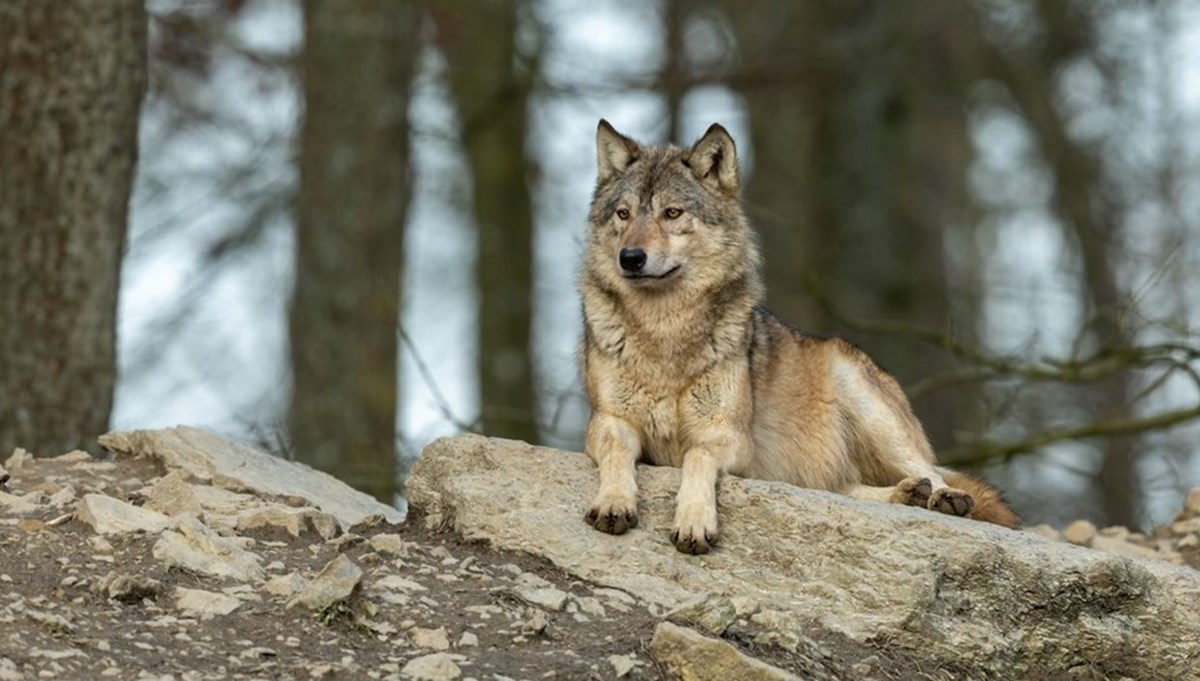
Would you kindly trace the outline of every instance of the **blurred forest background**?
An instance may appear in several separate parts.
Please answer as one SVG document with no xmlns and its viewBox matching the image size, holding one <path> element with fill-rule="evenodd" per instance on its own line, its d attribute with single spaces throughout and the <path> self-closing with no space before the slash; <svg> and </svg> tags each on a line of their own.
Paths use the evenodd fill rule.
<svg viewBox="0 0 1200 681">
<path fill-rule="evenodd" d="M 0 451 L 19 445 L 48 456 L 92 444 L 105 429 L 201 424 L 321 467 L 382 498 L 392 498 L 419 449 L 437 435 L 469 430 L 578 449 L 587 414 L 574 360 L 581 322 L 574 284 L 595 168 L 594 130 L 601 116 L 643 142 L 689 144 L 714 120 L 728 126 L 740 146 L 747 210 L 764 241 L 770 307 L 802 328 L 851 337 L 901 380 L 943 461 L 975 470 L 1001 486 L 1028 523 L 1087 519 L 1142 528 L 1169 520 L 1185 489 L 1200 482 L 1200 299 L 1200 5 L 1188 0 L 422 0 L 121 0 L 0 4 Z"/>
</svg>

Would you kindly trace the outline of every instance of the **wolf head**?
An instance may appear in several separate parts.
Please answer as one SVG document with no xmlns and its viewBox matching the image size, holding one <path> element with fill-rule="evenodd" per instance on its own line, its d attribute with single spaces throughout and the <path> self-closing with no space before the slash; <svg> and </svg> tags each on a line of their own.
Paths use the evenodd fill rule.
<svg viewBox="0 0 1200 681">
<path fill-rule="evenodd" d="M 602 119 L 597 130 L 598 178 L 589 216 L 590 232 L 585 264 L 589 275 L 599 278 L 607 287 L 622 292 L 658 295 L 674 291 L 706 291 L 746 276 L 757 276 L 758 256 L 753 237 L 740 205 L 737 156 L 734 140 L 723 127 L 715 123 L 690 149 L 644 146 L 623 135 Z"/>
</svg>

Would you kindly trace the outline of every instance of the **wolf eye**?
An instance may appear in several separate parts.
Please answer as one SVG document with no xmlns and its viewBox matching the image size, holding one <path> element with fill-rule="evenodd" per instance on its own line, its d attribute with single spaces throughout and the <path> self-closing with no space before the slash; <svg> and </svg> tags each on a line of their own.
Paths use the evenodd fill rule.
<svg viewBox="0 0 1200 681">
<path fill-rule="evenodd" d="M 674 220 L 682 215 L 683 211 L 682 209 L 675 207 L 669 207 L 664 212 L 665 217 L 668 219 Z"/>
<path fill-rule="evenodd" d="M 630 214 L 629 210 L 625 208 L 621 208 L 616 211 L 617 216 L 622 220 L 626 220 L 629 218 Z"/>
</svg>

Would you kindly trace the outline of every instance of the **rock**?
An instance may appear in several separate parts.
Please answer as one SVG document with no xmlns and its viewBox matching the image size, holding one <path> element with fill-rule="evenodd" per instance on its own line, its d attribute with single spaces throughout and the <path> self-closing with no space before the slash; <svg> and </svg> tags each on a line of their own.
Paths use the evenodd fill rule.
<svg viewBox="0 0 1200 681">
<path fill-rule="evenodd" d="M 477 647 L 479 644 L 479 640 L 477 635 L 471 632 L 464 632 L 455 644 L 456 647 Z"/>
<path fill-rule="evenodd" d="M 1029 534 L 904 506 L 866 502 L 774 482 L 724 477 L 717 489 L 723 537 L 716 551 L 702 557 L 679 554 L 668 541 L 680 471 L 665 467 L 638 467 L 640 526 L 620 537 L 597 532 L 581 520 L 596 488 L 596 471 L 588 457 L 507 441 L 468 435 L 436 441 L 426 448 L 407 482 L 407 498 L 415 516 L 429 528 L 451 528 L 465 539 L 545 558 L 576 578 L 595 584 L 607 608 L 620 602 L 607 594 L 624 592 L 667 612 L 717 593 L 736 603 L 760 603 L 776 612 L 750 640 L 797 641 L 826 635 L 912 659 L 930 667 L 949 666 L 969 678 L 1054 676 L 1082 660 L 1114 677 L 1184 678 L 1193 673 L 1190 661 L 1200 656 L 1199 572 L 1160 561 L 1125 557 L 1045 540 Z"/>
<path fill-rule="evenodd" d="M 73 451 L 51 458 L 52 461 L 63 463 L 74 463 L 89 462 L 93 460 L 93 457 L 85 451 L 79 450 L 73 450 Z"/>
<path fill-rule="evenodd" d="M 724 641 L 707 637 L 688 629 L 663 621 L 656 627 L 650 646 L 651 655 L 664 667 L 668 678 L 684 681 L 703 681 L 709 679 L 737 679 L 741 681 L 801 681 L 799 677 L 740 653 L 735 647 Z"/>
<path fill-rule="evenodd" d="M 48 503 L 55 508 L 62 508 L 76 500 L 76 491 L 74 487 L 70 486 L 66 486 L 53 493 L 48 500 Z"/>
<path fill-rule="evenodd" d="M 1063 534 L 1063 538 L 1068 542 L 1080 546 L 1090 546 L 1093 540 L 1097 535 L 1097 530 L 1094 524 L 1086 520 L 1078 520 L 1073 522 L 1064 529 Z"/>
<path fill-rule="evenodd" d="M 186 482 L 183 475 L 178 471 L 172 471 L 144 490 L 143 494 L 146 499 L 145 507 L 155 510 L 170 516 L 175 516 L 185 512 L 198 517 L 202 514 L 202 507 L 193 490 L 191 485 Z"/>
<path fill-rule="evenodd" d="M 402 558 L 408 558 L 412 545 L 402 539 L 399 535 L 391 533 L 381 533 L 370 538 L 369 543 L 373 550 L 381 554 Z"/>
<path fill-rule="evenodd" d="M 447 681 L 459 678 L 462 672 L 455 661 L 465 659 L 461 656 L 444 653 L 435 653 L 411 659 L 399 672 L 406 678 L 418 681 Z"/>
<path fill-rule="evenodd" d="M 288 603 L 288 607 L 300 605 L 313 610 L 321 610 L 350 597 L 358 587 L 363 574 L 362 569 L 342 553 L 325 565 L 323 569 L 307 584 L 303 591 Z"/>
<path fill-rule="evenodd" d="M 1182 549 L 1197 548 L 1200 544 L 1200 535 L 1194 534 L 1189 534 L 1183 537 L 1177 542 L 1176 547 L 1178 549 Z"/>
<path fill-rule="evenodd" d="M 299 509 L 276 505 L 266 505 L 245 511 L 237 516 L 236 528 L 240 533 L 265 528 L 279 528 L 296 538 L 306 531 L 314 530 L 324 539 L 332 539 L 340 533 L 341 529 L 336 518 L 331 515 L 310 509 Z"/>
<path fill-rule="evenodd" d="M 738 617 L 737 611 L 731 599 L 725 596 L 713 595 L 700 600 L 694 604 L 685 606 L 667 615 L 668 616 L 695 627 L 708 634 L 719 637 Z"/>
<path fill-rule="evenodd" d="M 125 575 L 119 575 L 115 572 L 110 571 L 107 575 L 92 586 L 92 590 L 114 600 L 126 603 L 136 603 L 146 599 L 155 599 L 162 592 L 163 584 L 157 580 L 150 578 Z"/>
<path fill-rule="evenodd" d="M 23 466 L 34 462 L 34 457 L 25 449 L 18 447 L 13 452 L 8 459 L 4 462 L 4 466 L 8 471 L 15 472 L 20 470 Z"/>
<path fill-rule="evenodd" d="M 267 581 L 263 586 L 263 590 L 270 594 L 287 598 L 289 598 L 303 590 L 307 584 L 306 580 L 296 572 L 292 572 L 284 575 L 278 576 Z"/>
<path fill-rule="evenodd" d="M 588 615 L 602 618 L 606 616 L 606 610 L 597 598 L 593 597 L 581 597 L 576 599 L 580 611 Z"/>
<path fill-rule="evenodd" d="M 404 516 L 397 509 L 385 505 L 325 473 L 313 470 L 305 465 L 271 456 L 201 429 L 181 426 L 175 428 L 155 430 L 117 431 L 100 436 L 99 443 L 109 450 L 128 455 L 148 456 L 160 461 L 170 470 L 179 470 L 191 478 L 235 491 L 248 491 L 264 496 L 293 496 L 303 498 L 319 509 L 336 517 L 344 530 L 374 515 L 381 515 L 389 522 L 400 523 Z"/>
<path fill-rule="evenodd" d="M 379 590 L 385 590 L 409 592 L 422 592 L 428 590 L 424 586 L 414 581 L 395 575 L 387 575 L 376 580 L 372 584 L 372 589 Z"/>
<path fill-rule="evenodd" d="M 1190 490 L 1187 495 L 1185 501 L 1185 511 L 1192 516 L 1200 516 L 1200 487 L 1195 487 Z"/>
<path fill-rule="evenodd" d="M 191 614 L 198 615 L 205 619 L 218 615 L 228 615 L 238 608 L 242 604 L 238 598 L 221 593 L 202 590 L 177 587 L 174 592 L 176 607 Z"/>
<path fill-rule="evenodd" d="M 0 491 L 0 509 L 4 509 L 13 515 L 23 515 L 35 513 L 39 510 L 37 503 L 24 497 Z"/>
<path fill-rule="evenodd" d="M 613 667 L 616 678 L 625 678 L 632 672 L 636 665 L 635 661 L 631 655 L 609 655 L 608 660 L 609 664 Z"/>
<path fill-rule="evenodd" d="M 0 466 L 0 491 L 3 491 L 7 489 L 7 484 L 11 478 L 11 476 L 3 466 Z M 0 658 L 1 660 L 6 658 Z"/>
<path fill-rule="evenodd" d="M 260 582 L 265 578 L 265 572 L 261 565 L 260 557 L 238 546 L 233 540 L 221 537 L 191 516 L 184 515 L 179 518 L 178 531 L 164 531 L 152 550 L 153 556 L 170 566 L 178 567 L 204 575 L 233 578 L 242 581 Z"/>
<path fill-rule="evenodd" d="M 158 512 L 134 506 L 126 502 L 101 494 L 88 494 L 81 499 L 76 509 L 76 518 L 89 526 L 98 534 L 121 534 L 133 532 L 142 532 L 150 534 L 160 532 L 171 524 L 171 518 Z"/>
<path fill-rule="evenodd" d="M 555 611 L 560 611 L 568 598 L 568 593 L 552 587 L 522 587 L 515 590 L 517 596 L 528 603 L 546 608 Z"/>
<path fill-rule="evenodd" d="M 539 608 L 528 608 L 520 624 L 521 633 L 525 635 L 540 635 L 546 630 L 549 625 L 549 620 L 546 612 Z"/>
<path fill-rule="evenodd" d="M 450 647 L 449 638 L 446 630 L 443 626 L 436 629 L 432 629 L 417 627 L 413 627 L 408 632 L 409 639 L 416 647 L 430 649 L 438 651 L 447 651 Z"/>
</svg>

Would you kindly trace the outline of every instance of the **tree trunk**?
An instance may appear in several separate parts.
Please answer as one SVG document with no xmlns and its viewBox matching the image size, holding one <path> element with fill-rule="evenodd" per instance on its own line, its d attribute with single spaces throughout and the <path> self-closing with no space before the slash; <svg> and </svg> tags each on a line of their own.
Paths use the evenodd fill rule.
<svg viewBox="0 0 1200 681">
<path fill-rule="evenodd" d="M 952 303 L 946 276 L 945 230 L 964 228 L 969 202 L 964 180 L 970 159 L 964 98 L 971 74 L 947 73 L 945 64 L 959 58 L 964 47 L 953 3 L 915 3 L 826 2 L 731 2 L 727 13 L 738 37 L 743 66 L 734 79 L 745 96 L 750 115 L 753 167 L 746 195 L 747 211 L 764 240 L 769 305 L 784 318 L 806 328 L 849 335 L 905 384 L 949 369 L 949 360 L 941 351 L 893 338 L 881 340 L 843 328 L 808 293 L 814 283 L 840 315 L 860 319 L 899 321 L 936 329 L 950 327 Z M 978 415 L 971 398 L 942 392 L 916 400 L 914 406 L 936 447 L 950 444 L 956 426 Z M 954 305 L 971 313 L 954 333 L 971 334 L 977 305 Z"/>
<path fill-rule="evenodd" d="M 137 155 L 138 119 L 146 81 L 146 15 L 142 2 L 131 0 L 63 0 L 52 2 L 0 2 L 0 359 L 0 457 L 19 445 L 38 454 L 59 454 L 76 448 L 95 449 L 94 439 L 108 428 L 116 375 L 116 314 L 121 259 L 125 243 L 129 201 Z"/>
<path fill-rule="evenodd" d="M 414 3 L 383 0 L 343 3 L 332 0 L 305 0 L 305 44 L 302 62 L 306 114 L 301 130 L 300 191 L 297 201 L 297 242 L 296 283 L 290 318 L 294 384 L 290 415 L 291 435 L 296 457 L 390 504 L 397 492 L 396 429 L 399 312 L 403 230 L 410 194 L 408 92 L 418 53 L 419 13 Z"/>
<path fill-rule="evenodd" d="M 1041 51 L 1030 53 L 992 48 L 989 53 L 989 65 L 996 77 L 1005 84 L 1036 138 L 1041 153 L 1055 180 L 1051 207 L 1078 249 L 1083 268 L 1085 304 L 1090 310 L 1089 328 L 1097 349 L 1129 347 L 1134 341 L 1133 333 L 1119 322 L 1125 299 L 1116 276 L 1117 266 L 1114 249 L 1120 237 L 1118 221 L 1122 211 L 1105 187 L 1103 164 L 1098 153 L 1069 135 L 1068 124 L 1053 98 L 1057 88 L 1054 76 L 1061 67 L 1095 44 L 1095 28 L 1086 12 L 1063 2 L 1044 0 L 1036 4 L 1046 40 L 1037 42 Z M 1100 523 L 1139 527 L 1143 503 L 1134 436 L 1120 435 L 1107 438 L 1103 445 L 1104 456 L 1099 478 L 1099 490 L 1102 498 Z M 1123 372 L 1093 385 L 1093 408 L 1098 419 L 1124 415 L 1132 393 L 1129 374 Z"/>
<path fill-rule="evenodd" d="M 519 64 L 516 46 L 520 0 L 473 2 L 465 0 L 431 0 L 439 45 L 448 64 L 449 85 L 460 114 L 462 141 L 470 168 L 473 190 L 473 209 L 478 235 L 476 270 L 478 287 L 479 351 L 478 364 L 483 430 L 489 435 L 538 442 L 536 395 L 530 349 L 532 323 L 533 249 L 533 222 L 526 153 L 527 108 L 531 87 L 533 64 Z"/>
</svg>

